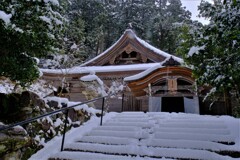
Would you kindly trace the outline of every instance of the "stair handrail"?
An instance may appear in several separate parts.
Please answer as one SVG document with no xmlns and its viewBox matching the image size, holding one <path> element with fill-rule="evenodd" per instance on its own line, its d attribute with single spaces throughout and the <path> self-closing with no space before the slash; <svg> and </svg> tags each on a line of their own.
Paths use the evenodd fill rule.
<svg viewBox="0 0 240 160">
<path fill-rule="evenodd" d="M 87 101 L 81 102 L 77 104 L 70 106 L 66 106 L 66 104 L 62 103 L 63 107 L 61 108 L 47 113 L 22 121 L 2 127 L 0 128 L 0 132 L 13 128 L 17 126 L 19 126 L 33 122 L 39 119 L 41 119 L 48 116 L 54 115 L 61 112 L 65 113 L 65 121 L 63 134 L 61 147 L 61 151 L 63 151 L 63 148 L 65 139 L 65 135 L 67 123 L 68 115 L 68 110 L 75 107 L 97 101 L 98 100 L 102 99 L 102 103 L 101 116 L 100 125 L 102 125 L 103 116 L 103 112 L 105 103 L 105 98 L 109 97 L 115 94 L 110 94 L 112 95 L 108 95 L 92 99 Z"/>
</svg>

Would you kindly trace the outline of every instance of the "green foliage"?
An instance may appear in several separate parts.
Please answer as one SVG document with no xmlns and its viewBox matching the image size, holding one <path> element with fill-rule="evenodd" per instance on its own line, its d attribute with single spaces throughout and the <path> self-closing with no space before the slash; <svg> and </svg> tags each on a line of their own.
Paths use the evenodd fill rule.
<svg viewBox="0 0 240 160">
<path fill-rule="evenodd" d="M 240 118 L 240 106 L 238 105 L 236 106 L 234 106 L 233 109 L 233 116 L 238 117 L 236 118 Z"/>
<path fill-rule="evenodd" d="M 2 56 L 0 60 L 1 65 L 2 63 L 0 70 L 0 75 L 3 76 L 10 77 L 12 81 L 19 81 L 18 83 L 22 86 L 26 86 L 39 77 L 39 71 L 37 66 L 36 65 L 36 61 L 31 57 L 25 54 L 10 54 L 7 56 Z"/>
<path fill-rule="evenodd" d="M 58 45 L 58 41 L 57 39 L 60 32 L 63 22 L 63 18 L 57 11 L 59 4 L 54 4 L 51 2 L 37 1 L 31 0 L 27 1 L 23 0 L 15 1 L 5 0 L 0 2 L 0 11 L 9 16 L 9 22 L 3 19 L 0 19 L 0 58 L 1 64 L 0 71 L 0 75 L 8 77 L 12 80 L 17 81 L 21 85 L 25 86 L 27 82 L 28 83 L 33 81 L 39 76 L 39 72 L 36 66 L 36 63 L 32 57 L 41 56 L 45 55 L 49 52 L 53 50 L 54 47 Z"/>
<path fill-rule="evenodd" d="M 179 49 L 180 53 L 187 50 L 189 51 L 187 55 L 184 56 L 187 63 L 193 67 L 193 72 L 196 78 L 199 85 L 208 85 L 214 88 L 212 91 L 221 93 L 226 92 L 235 93 L 236 97 L 239 97 L 240 85 L 240 70 L 239 66 L 240 58 L 239 50 L 240 34 L 240 15 L 239 11 L 240 7 L 240 3 L 238 0 L 236 4 L 229 2 L 224 5 L 219 0 L 212 4 L 203 1 L 199 7 L 201 15 L 210 19 L 210 24 L 203 27 L 196 26 L 192 27 L 193 26 L 189 27 L 189 33 L 183 34 L 185 39 Z"/>
<path fill-rule="evenodd" d="M 180 33 L 177 37 L 178 41 L 180 41 L 181 42 L 177 49 L 176 50 L 177 55 L 186 59 L 187 58 L 187 54 L 185 54 L 189 52 L 189 50 L 195 42 L 195 38 L 198 36 L 198 32 L 197 32 L 196 28 L 201 29 L 199 28 L 203 28 L 203 26 L 200 22 L 194 21 L 193 23 L 189 24 L 184 24 L 180 29 Z M 187 60 L 186 62 L 188 62 Z"/>
<path fill-rule="evenodd" d="M 42 148 L 38 146 L 37 146 L 33 144 L 32 145 L 32 146 L 26 148 L 26 150 L 24 152 L 22 157 L 20 158 L 23 160 L 27 160 L 35 153 L 40 149 Z"/>
<path fill-rule="evenodd" d="M 190 18 L 191 14 L 190 12 L 185 10 L 185 9 L 182 5 L 180 0 L 171 0 L 167 3 L 163 1 L 158 1 L 158 4 L 156 8 L 156 12 L 154 17 L 153 20 L 153 27 L 151 28 L 152 36 L 152 41 L 154 45 L 167 52 L 174 54 L 179 43 L 178 39 L 176 38 L 180 33 L 180 27 L 184 24 L 188 24 L 191 22 Z"/>
<path fill-rule="evenodd" d="M 231 0 L 234 5 L 238 4 L 237 3 L 237 0 Z M 228 1 L 229 0 L 224 0 L 223 2 L 225 5 Z"/>
</svg>

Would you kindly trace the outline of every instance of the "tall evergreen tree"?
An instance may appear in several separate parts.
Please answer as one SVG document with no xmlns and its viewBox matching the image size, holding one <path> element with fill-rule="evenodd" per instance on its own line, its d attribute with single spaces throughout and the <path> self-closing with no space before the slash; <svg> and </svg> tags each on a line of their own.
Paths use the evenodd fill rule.
<svg viewBox="0 0 240 160">
<path fill-rule="evenodd" d="M 178 45 L 177 36 L 180 32 L 179 27 L 180 26 L 185 23 L 189 23 L 191 22 L 190 18 L 191 14 L 190 12 L 185 10 L 185 9 L 182 5 L 180 0 L 159 0 L 157 1 L 156 10 L 156 16 L 154 16 L 153 21 L 153 25 L 151 29 L 152 35 L 152 41 L 154 45 L 167 52 L 172 53 L 172 54 L 176 52 L 176 49 Z"/>
<path fill-rule="evenodd" d="M 84 39 L 82 39 L 82 40 L 84 44 L 87 48 L 86 52 L 90 54 L 94 54 L 94 56 L 103 50 L 102 43 L 104 43 L 104 39 L 102 38 L 104 35 L 104 27 L 107 23 L 107 13 L 102 1 L 96 0 L 89 1 L 87 0 L 73 0 L 71 1 L 72 5 L 69 9 L 69 13 L 68 15 L 71 23 L 81 22 L 84 23 L 84 29 L 83 31 L 84 35 Z M 78 26 L 73 25 L 76 27 Z"/>
</svg>

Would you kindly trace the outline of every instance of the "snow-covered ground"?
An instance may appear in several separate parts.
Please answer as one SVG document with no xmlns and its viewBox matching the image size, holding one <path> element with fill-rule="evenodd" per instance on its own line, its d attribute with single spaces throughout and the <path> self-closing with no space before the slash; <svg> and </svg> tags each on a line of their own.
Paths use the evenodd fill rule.
<svg viewBox="0 0 240 160">
<path fill-rule="evenodd" d="M 151 159 L 178 159 L 176 158 L 191 159 L 218 160 L 240 160 L 240 158 L 233 158 L 227 155 L 221 154 L 224 152 L 240 152 L 240 120 L 229 116 L 205 116 L 192 114 L 176 113 L 150 112 L 151 113 L 134 112 L 112 113 L 105 114 L 103 126 L 99 126 L 100 119 L 96 117 L 93 117 L 82 126 L 73 129 L 68 132 L 66 136 L 66 143 L 64 147 L 65 151 L 60 152 L 61 137 L 56 137 L 45 145 L 45 147 L 32 156 L 29 160 L 42 160 L 50 158 L 70 159 L 75 160 L 82 159 L 91 160 L 124 159 L 146 160 Z"/>
</svg>

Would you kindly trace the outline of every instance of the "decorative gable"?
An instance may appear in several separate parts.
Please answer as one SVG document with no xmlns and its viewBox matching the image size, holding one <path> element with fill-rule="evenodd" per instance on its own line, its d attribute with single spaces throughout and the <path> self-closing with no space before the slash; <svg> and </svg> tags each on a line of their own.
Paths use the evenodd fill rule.
<svg viewBox="0 0 240 160">
<path fill-rule="evenodd" d="M 161 62 L 165 60 L 165 59 L 170 57 L 173 56 L 160 50 L 152 46 L 138 37 L 136 35 L 131 29 L 127 29 L 117 42 L 105 51 L 96 57 L 83 64 L 82 66 L 99 66 L 116 65 L 135 64 L 148 63 Z M 183 59 L 174 56 L 174 60 L 175 59 L 181 63 Z"/>
</svg>

